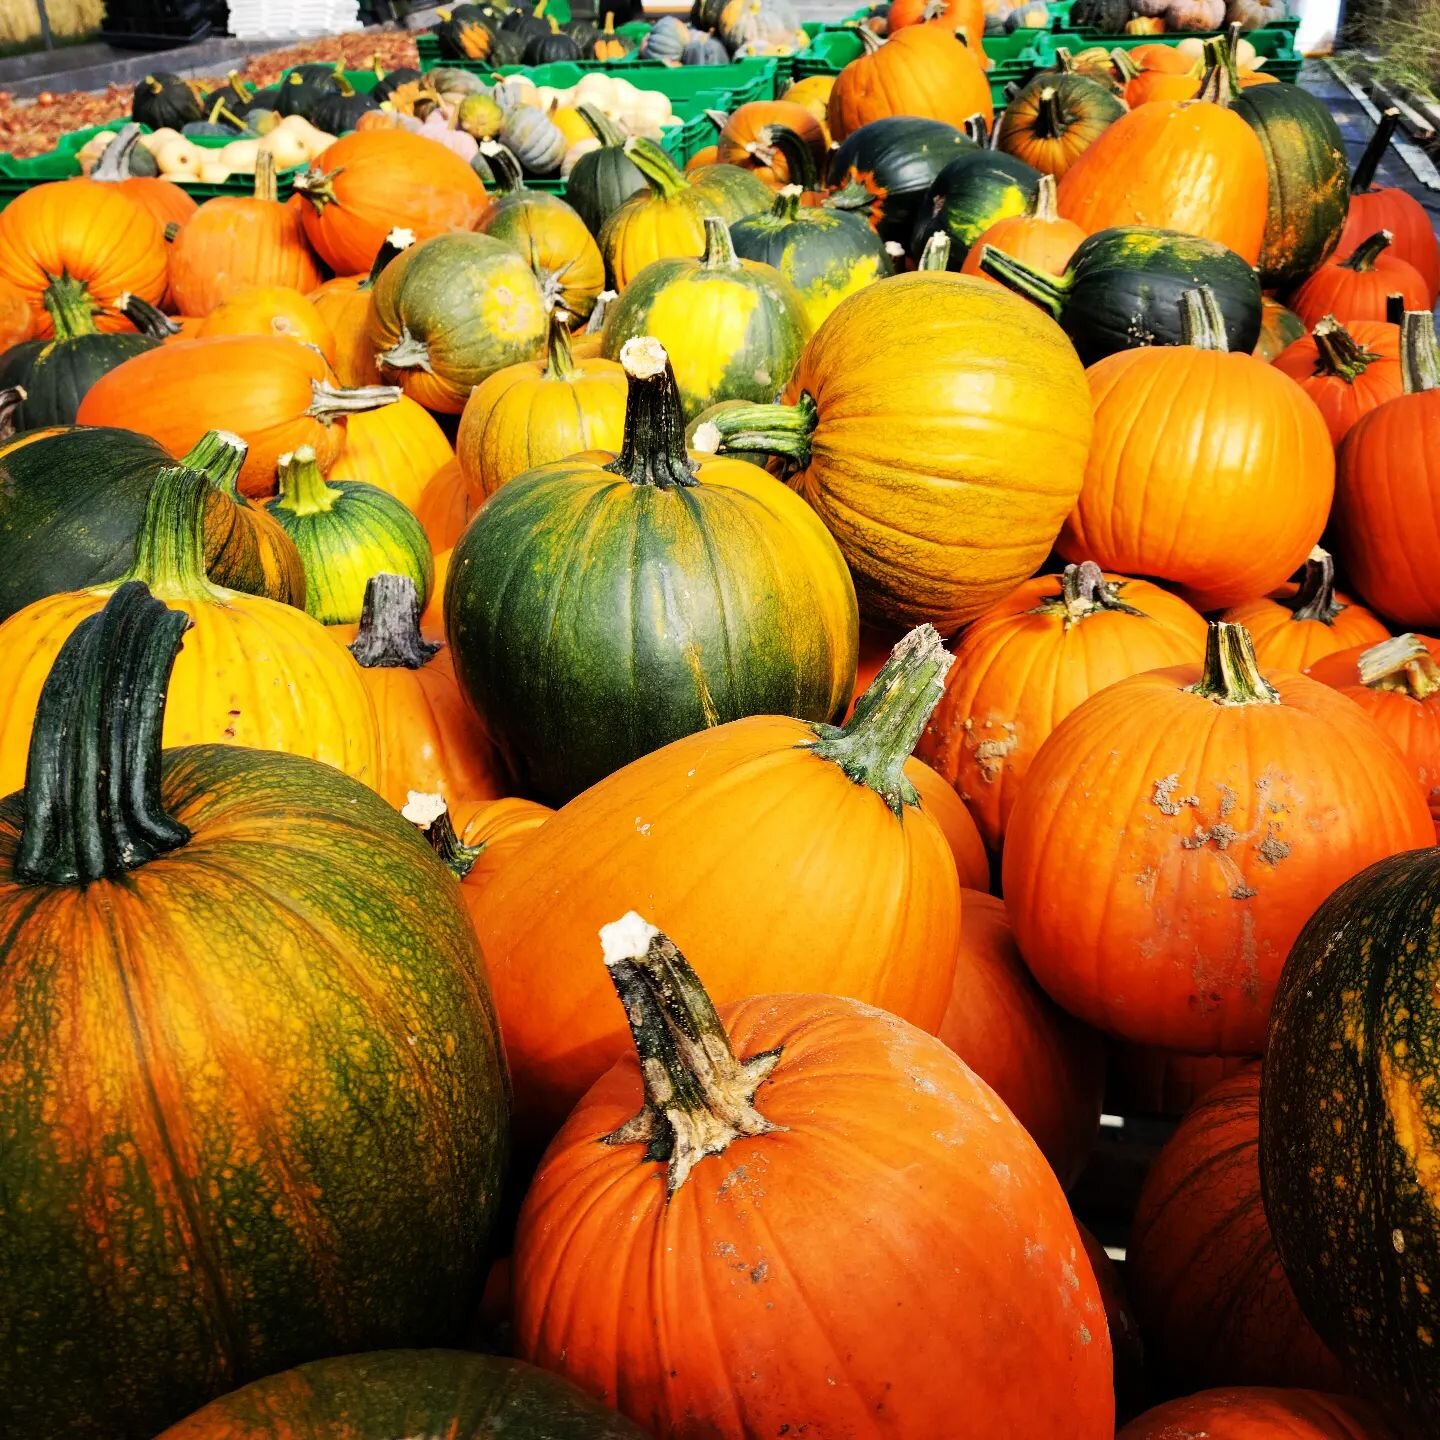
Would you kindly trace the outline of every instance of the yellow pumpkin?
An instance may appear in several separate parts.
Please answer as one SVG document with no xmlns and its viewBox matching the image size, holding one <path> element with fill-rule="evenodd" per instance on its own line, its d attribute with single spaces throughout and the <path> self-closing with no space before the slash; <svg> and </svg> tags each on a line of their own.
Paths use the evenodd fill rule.
<svg viewBox="0 0 1440 1440">
<path fill-rule="evenodd" d="M 347 424 L 345 449 L 327 477 L 331 482 L 352 481 L 370 484 L 388 493 L 413 510 L 431 479 L 454 457 L 454 452 L 442 429 L 428 411 L 407 396 L 376 411 L 355 413 Z"/>
</svg>

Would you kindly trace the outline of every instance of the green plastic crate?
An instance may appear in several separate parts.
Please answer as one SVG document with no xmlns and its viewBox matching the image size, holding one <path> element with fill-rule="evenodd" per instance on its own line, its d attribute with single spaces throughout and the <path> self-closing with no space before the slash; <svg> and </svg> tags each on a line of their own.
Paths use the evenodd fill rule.
<svg viewBox="0 0 1440 1440">
<path fill-rule="evenodd" d="M 1035 57 L 1037 69 L 1047 69 L 1055 65 L 1058 50 L 1064 48 L 1073 53 L 1100 45 L 1107 50 L 1122 49 L 1129 50 L 1152 44 L 1176 45 L 1188 38 L 1214 38 L 1210 36 L 1195 37 L 1181 32 L 1157 35 L 1130 35 L 1099 37 L 1078 31 L 1074 32 L 1039 32 L 1037 39 Z M 1264 72 L 1283 82 L 1296 83 L 1304 59 L 1295 49 L 1291 31 L 1275 27 L 1265 27 L 1248 33 L 1245 37 L 1265 61 Z"/>
</svg>

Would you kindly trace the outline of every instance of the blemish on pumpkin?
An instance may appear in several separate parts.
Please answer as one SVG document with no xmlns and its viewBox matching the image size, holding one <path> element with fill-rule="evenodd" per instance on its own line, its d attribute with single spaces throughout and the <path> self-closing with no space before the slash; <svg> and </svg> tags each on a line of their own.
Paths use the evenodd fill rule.
<svg viewBox="0 0 1440 1440">
<path fill-rule="evenodd" d="M 1292 852 L 1289 843 L 1280 840 L 1271 833 L 1257 846 L 1257 854 L 1263 862 L 1272 866 L 1276 866 Z"/>
<path fill-rule="evenodd" d="M 753 1268 L 750 1272 L 750 1277 L 751 1283 L 757 1285 L 763 1282 L 766 1278 L 768 1274 L 768 1267 L 767 1263 L 762 1261 Z"/>
<path fill-rule="evenodd" d="M 1175 792 L 1179 784 L 1179 772 L 1153 780 L 1152 803 L 1168 816 L 1178 815 L 1183 807 L 1188 806 L 1194 807 L 1200 804 L 1198 796 L 1193 795 L 1176 797 Z"/>
<path fill-rule="evenodd" d="M 1078 1329 L 1077 1333 L 1081 1343 L 1087 1345 L 1091 1343 L 1092 1337 L 1091 1333 L 1088 1327 L 1081 1323 Z"/>
<path fill-rule="evenodd" d="M 1226 819 L 1232 812 L 1238 800 L 1237 792 L 1227 784 L 1217 782 L 1216 789 L 1220 796 L 1219 813 L 1222 819 Z"/>
<path fill-rule="evenodd" d="M 1230 898 L 1237 900 L 1243 900 L 1255 897 L 1259 892 L 1242 881 L 1237 884 L 1230 892 Z"/>
<path fill-rule="evenodd" d="M 1397 1228 L 1392 1230 L 1391 1237 L 1392 1245 L 1396 1253 L 1403 1255 L 1405 1251 L 1405 1244 L 1403 1232 Z"/>
</svg>

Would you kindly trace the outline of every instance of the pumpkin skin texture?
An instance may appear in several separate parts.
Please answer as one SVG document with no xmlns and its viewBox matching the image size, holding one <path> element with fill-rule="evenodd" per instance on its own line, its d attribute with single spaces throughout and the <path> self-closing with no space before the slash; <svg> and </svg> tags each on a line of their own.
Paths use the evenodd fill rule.
<svg viewBox="0 0 1440 1440">
<path fill-rule="evenodd" d="M 381 489 L 413 511 L 430 480 L 453 459 L 455 454 L 438 423 L 424 408 L 405 395 L 391 403 L 370 411 L 357 412 L 346 418 L 345 448 L 326 476 L 331 482 L 356 481 Z"/>
<path fill-rule="evenodd" d="M 1425 1337 L 1436 1333 L 1440 1270 L 1434 1168 L 1438 1132 L 1432 1100 L 1435 930 L 1440 883 L 1434 847 L 1388 858 L 1347 882 L 1321 905 L 1295 942 L 1277 993 L 1261 1099 L 1260 1155 L 1265 1205 L 1282 1261 L 1305 1313 L 1344 1364 L 1412 1417 L 1420 1433 L 1433 1433 L 1440 1406 L 1436 1361 Z"/>
<path fill-rule="evenodd" d="M 1329 315 L 1318 321 L 1312 333 L 1296 340 L 1271 361 L 1276 368 L 1296 381 L 1317 405 L 1330 431 L 1332 442 L 1338 447 L 1354 424 L 1377 406 L 1404 393 L 1399 353 L 1400 338 L 1398 326 L 1382 321 L 1353 321 L 1346 327 Z"/>
<path fill-rule="evenodd" d="M 32 338 L 35 331 L 36 317 L 23 291 L 9 280 L 0 278 L 0 353 Z"/>
<path fill-rule="evenodd" d="M 208 338 L 219 335 L 271 335 L 284 336 L 319 349 L 333 368 L 337 353 L 335 336 L 312 302 L 299 291 L 276 285 L 256 285 L 234 290 L 217 306 L 205 316 L 195 332 L 195 338 Z"/>
<path fill-rule="evenodd" d="M 419 243 L 452 230 L 472 230 L 488 203 L 482 181 L 462 158 L 433 140 L 398 130 L 374 130 L 347 135 L 321 153 L 308 171 L 296 178 L 297 204 L 307 239 L 327 265 L 341 276 L 367 271 L 389 233 L 397 227 L 410 231 Z"/>
<path fill-rule="evenodd" d="M 985 892 L 990 885 L 990 860 L 977 826 L 966 807 L 947 782 L 927 764 L 918 763 L 906 771 L 923 804 L 944 834 L 951 851 L 961 888 Z M 872 681 L 878 669 L 868 677 Z M 860 692 L 868 688 L 868 680 Z"/>
<path fill-rule="evenodd" d="M 1262 320 L 1260 337 L 1253 352 L 1257 358 L 1272 362 L 1288 345 L 1301 338 L 1307 333 L 1307 328 L 1297 315 L 1279 302 L 1265 296 L 1262 301 Z"/>
<path fill-rule="evenodd" d="M 649 914 L 687 921 L 710 988 L 726 999 L 752 994 L 781 978 L 798 989 L 819 987 L 875 1004 L 933 1032 L 945 1013 L 960 930 L 959 888 L 952 851 L 911 778 L 922 762 L 906 760 L 915 726 L 882 703 L 848 721 L 849 733 L 883 737 L 884 767 L 859 784 L 825 754 L 840 741 L 826 728 L 779 716 L 751 717 L 686 737 L 627 766 L 560 809 L 496 878 L 479 925 L 515 1083 L 517 1114 L 526 1134 L 547 1139 L 583 1092 L 624 1050 L 623 1018 L 607 1005 L 605 975 L 581 963 L 600 925 L 623 903 L 642 903 Z M 902 693 L 938 693 L 939 647 L 918 657 L 910 641 Z M 697 889 L 700 874 L 715 878 Z"/>
<path fill-rule="evenodd" d="M 1045 74 L 1028 83 L 1007 105 L 997 125 L 997 149 L 1059 180 L 1109 125 L 1126 113 L 1126 103 L 1103 85 L 1080 73 Z"/>
<path fill-rule="evenodd" d="M 1364 321 L 1379 322 L 1386 320 L 1388 296 L 1394 293 L 1402 294 L 1405 310 L 1429 310 L 1428 288 L 1417 269 L 1388 252 L 1392 241 L 1389 232 L 1381 232 L 1364 240 L 1354 250 L 1317 268 L 1291 295 L 1289 303 L 1302 322 L 1311 327 L 1328 314 L 1345 323 Z"/>
<path fill-rule="evenodd" d="M 722 437 L 773 425 L 773 447 L 798 462 L 789 482 L 821 515 L 851 566 L 863 615 L 873 623 L 902 625 L 930 621 L 947 634 L 990 607 L 1039 567 L 1075 497 L 1093 426 L 1084 378 L 1072 348 L 1055 322 L 1018 298 L 969 278 L 920 271 L 869 287 L 841 303 L 807 344 L 783 398 L 792 411 L 753 406 L 713 417 Z"/>
<path fill-rule="evenodd" d="M 530 359 L 541 351 L 547 327 L 541 287 L 519 252 L 489 235 L 453 232 L 410 247 L 389 264 L 374 285 L 367 333 L 385 380 L 399 383 L 410 397 L 432 411 L 459 415 L 473 387 L 503 367 Z"/>
<path fill-rule="evenodd" d="M 1276 1385 L 1344 1392 L 1348 1385 L 1337 1362 L 1303 1316 L 1270 1235 L 1261 1197 L 1259 1159 L 1261 1067 L 1256 1063 L 1215 1086 L 1187 1113 L 1146 1174 L 1127 1243 L 1126 1265 L 1129 1288 L 1144 1330 L 1147 1357 L 1165 1373 L 1167 1385 L 1186 1391 L 1221 1385 Z"/>
<path fill-rule="evenodd" d="M 857 642 L 855 595 L 838 548 L 811 511 L 758 467 L 727 459 L 696 465 L 687 458 L 676 392 L 663 349 L 652 340 L 632 340 L 623 353 L 631 383 L 622 452 L 586 452 L 515 477 L 495 493 L 456 543 L 445 603 L 447 632 L 462 689 L 488 725 L 527 792 L 561 803 L 623 765 L 686 734 L 750 714 L 790 714 L 821 721 L 841 714 L 849 700 Z M 573 724 L 576 712 L 591 716 L 582 734 Z"/>
<path fill-rule="evenodd" d="M 58 698 L 113 707 L 139 701 L 146 718 L 120 724 L 127 803 L 102 817 L 95 797 L 83 815 L 30 835 L 55 781 L 0 802 L 0 1010 L 7 1034 L 27 1035 L 27 1077 L 3 1092 L 6 1194 L 44 1193 L 44 1207 L 10 1206 L 0 1236 L 8 1285 L 0 1309 L 5 1390 L 0 1417 L 6 1431 L 84 1440 L 142 1440 L 245 1379 L 340 1348 L 455 1343 L 469 1315 L 499 1194 L 508 1133 L 504 1062 L 473 936 L 451 881 L 417 835 L 375 795 L 325 764 L 216 744 L 159 752 L 164 670 L 152 690 L 140 689 L 148 664 L 121 674 L 66 676 L 81 688 Z M 93 836 L 97 848 L 66 856 L 67 824 Z M 139 598 L 171 620 L 140 586 L 125 586 L 111 606 Z M 130 630 L 120 667 L 154 643 Z M 179 626 L 163 633 L 164 661 L 173 655 Z"/>
<path fill-rule="evenodd" d="M 109 184 L 80 179 L 40 185 L 21 194 L 0 213 L 0 278 L 22 293 L 32 311 L 35 337 L 45 339 L 53 334 L 53 322 L 42 301 L 46 291 L 56 284 L 104 309 L 96 317 L 96 327 L 103 333 L 129 330 L 131 324 L 117 311 L 121 295 L 129 293 L 157 305 L 166 292 L 167 254 L 161 227 L 147 211 Z"/>
<path fill-rule="evenodd" d="M 468 482 L 457 457 L 441 469 L 426 487 L 415 510 L 434 553 L 451 550 L 484 501 L 484 494 Z M 436 585 L 440 584 L 437 570 Z"/>
<path fill-rule="evenodd" d="M 369 295 L 368 275 L 353 275 L 327 280 L 311 293 L 309 298 L 335 337 L 334 371 L 343 385 L 367 385 L 381 383 L 379 370 L 366 336 L 370 300 Z"/>
<path fill-rule="evenodd" d="M 1202 618 L 1183 601 L 1150 583 L 1102 573 L 1091 563 L 1027 581 L 965 629 L 955 646 L 956 663 L 947 678 L 946 692 L 923 733 L 916 752 L 954 787 L 975 819 L 990 851 L 1000 853 L 1008 821 L 1036 754 L 1053 729 L 1085 699 L 1111 683 L 1145 671 L 1184 663 L 1203 648 L 1205 628 Z"/>
<path fill-rule="evenodd" d="M 1035 983 L 1016 949 L 1003 900 L 967 889 L 962 895 L 962 932 L 951 997 L 937 1035 L 993 1088 L 1041 1149 L 1063 1187 L 1078 1179 L 1098 1128 L 1104 1089 L 1105 1055 L 1099 1036 L 1058 1009 Z"/>
<path fill-rule="evenodd" d="M 521 1355 L 560 1372 L 654 1433 L 673 1436 L 776 1435 L 786 1428 L 827 1435 L 1072 1436 L 1077 1440 L 1109 1440 L 1113 1429 L 1111 1359 L 1102 1303 L 1062 1192 L 1040 1153 L 989 1087 L 936 1039 L 856 1001 L 816 995 L 757 996 L 724 1009 L 724 1028 L 702 992 L 689 1004 L 669 1002 L 675 1016 L 699 1012 L 708 1048 L 730 1043 L 717 1067 L 743 1107 L 689 1172 L 683 1172 L 699 1145 L 677 1148 L 668 1168 L 627 1124 L 642 1106 L 641 1071 L 633 1057 L 621 1060 L 590 1090 L 546 1154 L 522 1209 L 516 1243 L 516 1332 Z M 714 1346 L 697 1352 L 667 1322 L 676 1306 L 713 1317 Z M 671 943 L 632 913 L 626 920 L 656 937 L 644 957 L 612 960 L 629 998 L 631 977 Z M 822 1209 L 844 1228 L 844 1248 L 813 1223 Z M 995 1204 L 995 1174 L 1006 1174 L 1015 1205 Z M 686 1123 L 717 1125 L 699 1096 Z M 973 1408 L 953 1404 L 957 1383 L 976 1399 Z M 845 1303 L 862 1289 L 876 1308 Z M 878 1204 L 886 1226 L 863 1223 Z M 687 1073 L 677 1056 L 666 1076 Z"/>
<path fill-rule="evenodd" d="M 1213 1440 L 1401 1440 L 1396 1432 L 1359 1400 L 1314 1391 L 1251 1387 L 1213 1390 L 1168 1402 L 1133 1420 L 1120 1431 L 1117 1440 L 1190 1440 L 1201 1435 Z"/>
<path fill-rule="evenodd" d="M 941 172 L 932 186 L 911 240 L 909 254 L 918 264 L 932 235 L 945 234 L 951 242 L 946 267 L 958 271 L 978 237 L 996 221 L 1023 214 L 1035 204 L 1040 172 L 1006 154 L 984 150 L 955 157 Z"/>
<path fill-rule="evenodd" d="M 622 1417 L 591 1400 L 559 1378 L 516 1360 L 458 1351 L 390 1351 L 320 1360 L 258 1381 L 216 1401 L 163 1433 L 157 1440 L 297 1440 L 301 1435 L 387 1440 L 395 1436 L 442 1435 L 449 1440 L 496 1440 L 505 1435 L 544 1435 L 547 1440 L 644 1440 L 643 1434 Z"/>
<path fill-rule="evenodd" d="M 1267 1015 L 1285 955 L 1319 898 L 1373 860 L 1430 840 L 1434 832 L 1423 799 L 1401 757 L 1354 705 L 1313 680 L 1281 672 L 1260 676 L 1243 628 L 1213 624 L 1205 663 L 1134 676 L 1094 695 L 1068 717 L 1042 746 L 1011 816 L 1003 862 L 1004 891 L 1021 951 L 1038 980 L 1063 1007 L 1100 1029 L 1138 1043 L 1205 1054 L 1256 1054 L 1263 1045 Z M 1108 885 L 1065 886 L 1076 853 L 1091 857 L 1087 876 L 1114 876 Z"/>
</svg>

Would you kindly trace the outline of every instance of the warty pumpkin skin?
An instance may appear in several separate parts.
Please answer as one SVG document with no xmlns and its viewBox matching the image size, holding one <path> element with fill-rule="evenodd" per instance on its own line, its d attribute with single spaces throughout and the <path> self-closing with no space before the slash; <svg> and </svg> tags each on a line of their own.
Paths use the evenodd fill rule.
<svg viewBox="0 0 1440 1440">
<path fill-rule="evenodd" d="M 1384 321 L 1353 321 L 1347 326 L 1328 314 L 1316 323 L 1311 333 L 1296 340 L 1271 361 L 1276 368 L 1296 381 L 1318 406 L 1337 448 L 1356 421 L 1379 405 L 1403 393 L 1398 326 Z"/>
<path fill-rule="evenodd" d="M 1365 238 L 1353 250 L 1318 267 L 1290 296 L 1289 305 L 1307 326 L 1313 326 L 1328 314 L 1345 323 L 1364 321 L 1379 322 L 1387 319 L 1388 296 L 1401 293 L 1406 310 L 1430 310 L 1429 290 L 1419 272 L 1407 262 L 1389 253 L 1393 238 L 1389 231 L 1382 231 Z"/>
<path fill-rule="evenodd" d="M 1334 491 L 1335 457 L 1326 425 L 1314 403 L 1290 379 L 1250 354 L 1227 352 L 1223 324 L 1208 290 L 1185 294 L 1184 345 L 1122 350 L 1088 369 L 1096 425 L 1078 505 L 1065 523 L 1056 547 L 1068 561 L 1094 560 L 1108 569 L 1169 580 L 1202 612 L 1239 603 L 1280 585 L 1302 564 L 1322 535 Z"/>
<path fill-rule="evenodd" d="M 159 752 L 166 676 L 186 619 L 127 584 L 76 632 L 55 663 L 28 788 L 0 803 L 0 1025 L 24 1043 L 22 1072 L 0 1094 L 5 1208 L 0 1244 L 7 1281 L 0 1305 L 0 1423 L 6 1432 L 78 1440 L 143 1440 L 235 1384 L 307 1358 L 368 1346 L 457 1343 L 475 1301 L 508 1146 L 508 1098 L 502 1053 L 477 948 L 452 883 L 413 831 L 376 796 L 326 764 L 216 744 Z"/>
<path fill-rule="evenodd" d="M 333 368 L 338 353 L 334 333 L 315 305 L 300 291 L 278 285 L 253 285 L 234 290 L 203 318 L 195 333 L 195 338 L 210 338 L 222 335 L 270 335 L 283 336 L 318 349 Z"/>
<path fill-rule="evenodd" d="M 695 973 L 666 936 L 632 912 L 602 931 L 605 961 L 642 1046 L 648 1080 L 632 1055 L 618 1062 L 586 1095 L 543 1159 L 521 1213 L 516 1243 L 516 1334 L 521 1355 L 565 1375 L 657 1435 L 681 1436 L 806 1434 L 867 1436 L 1034 1437 L 1110 1440 L 1113 1430 L 1111 1356 L 1102 1303 L 1062 1191 L 1041 1154 L 991 1089 L 936 1039 L 856 1001 L 825 995 L 759 995 L 716 1013 Z M 684 1317 L 707 1315 L 706 1344 L 697 1345 Z M 600 970 L 594 938 L 574 959 Z M 957 1388 L 974 1403 L 956 1406 Z"/>
<path fill-rule="evenodd" d="M 163 601 L 187 613 L 194 623 L 171 679 L 164 738 L 169 745 L 217 743 L 297 754 L 327 763 L 370 785 L 378 774 L 378 741 L 373 708 L 354 664 L 307 614 L 291 606 L 217 587 L 205 579 L 202 571 L 209 483 L 201 474 L 179 468 L 161 471 L 152 484 L 132 563 L 124 578 L 142 579 Z M 37 701 L 48 670 L 61 646 L 82 620 L 102 609 L 117 585 L 111 584 L 39 599 L 0 624 L 0 678 L 8 702 L 0 717 L 0 792 L 21 788 Z"/>
<path fill-rule="evenodd" d="M 403 395 L 393 403 L 347 416 L 344 450 L 326 475 L 331 482 L 356 481 L 381 489 L 413 511 L 430 480 L 455 457 L 453 448 L 433 416 L 416 402 Z"/>
<path fill-rule="evenodd" d="M 1204 1054 L 1257 1054 L 1263 1045 L 1270 1002 L 1288 949 L 1319 899 L 1373 860 L 1431 840 L 1434 829 L 1413 777 L 1398 753 L 1357 708 L 1318 682 L 1281 672 L 1261 675 L 1244 628 L 1213 622 L 1204 662 L 1135 676 L 1096 693 L 1057 727 L 1036 756 L 1010 819 L 1003 858 L 1004 891 L 1021 951 L 1037 979 L 1062 1006 L 1094 1026 L 1133 1042 Z M 1082 884 L 1069 883 L 1077 853 L 1088 856 Z"/>
<path fill-rule="evenodd" d="M 1007 105 L 997 124 L 996 148 L 1059 180 L 1108 126 L 1127 112 L 1126 104 L 1104 85 L 1080 73 L 1045 74 L 1029 82 Z"/>
<path fill-rule="evenodd" d="M 1008 820 L 1037 751 L 1054 728 L 1083 701 L 1110 683 L 1146 671 L 1183 663 L 1200 651 L 1206 630 L 1201 617 L 1180 599 L 1147 582 L 1102 573 L 1092 562 L 1025 582 L 966 628 L 955 645 L 956 663 L 947 678 L 946 692 L 927 725 L 915 752 L 952 784 L 974 817 L 991 852 L 1000 853 Z"/>
<path fill-rule="evenodd" d="M 990 607 L 1039 567 L 1075 497 L 1093 426 L 1083 371 L 1056 323 L 1017 298 L 967 277 L 923 272 L 884 280 L 843 301 L 808 342 L 779 407 L 743 407 L 714 416 L 718 444 L 785 455 L 793 471 L 788 483 L 812 504 L 835 536 L 853 572 L 863 615 L 872 622 L 898 625 L 930 621 L 947 634 Z"/>
<path fill-rule="evenodd" d="M 1211 1440 L 1403 1440 L 1380 1416 L 1359 1400 L 1315 1391 L 1258 1387 L 1236 1387 L 1205 1392 L 1166 1403 L 1133 1420 L 1120 1431 L 1116 1440 L 1191 1440 L 1200 1434 Z"/>
<path fill-rule="evenodd" d="M 1374 614 L 1334 588 L 1334 561 L 1328 552 L 1317 546 L 1305 563 L 1299 581 L 1282 586 L 1268 596 L 1231 607 L 1220 617 L 1231 623 L 1244 625 L 1251 634 L 1258 662 L 1264 667 L 1307 674 L 1316 662 L 1333 653 L 1389 639 L 1388 629 Z"/>
<path fill-rule="evenodd" d="M 1348 1385 L 1338 1363 L 1303 1316 L 1272 1239 L 1262 1203 L 1259 1165 L 1260 1065 L 1253 1064 L 1210 1089 L 1184 1117 L 1145 1175 L 1126 1248 L 1128 1286 L 1144 1329 L 1147 1356 L 1171 1388 L 1187 1391 L 1221 1385 L 1297 1386 L 1344 1393 Z"/>
<path fill-rule="evenodd" d="M 1430 846 L 1380 861 L 1339 888 L 1318 908 L 1295 942 L 1275 999 L 1261 1098 L 1260 1158 L 1265 1206 L 1281 1258 L 1306 1316 L 1347 1367 L 1413 1419 L 1419 1433 L 1433 1434 L 1440 1417 L 1440 1370 L 1432 1340 L 1440 1326 L 1440 1237 L 1435 1180 L 1440 1134 L 1433 1097 L 1437 938 L 1434 919 L 1440 911 L 1439 849 Z"/>
<path fill-rule="evenodd" d="M 237 336 L 179 342 L 147 351 L 104 375 L 88 392 L 76 417 L 80 424 L 126 428 L 151 436 L 177 457 L 189 451 L 208 430 L 224 430 L 238 435 L 249 447 L 237 486 L 247 498 L 274 495 L 279 457 L 305 444 L 313 448 L 322 471 L 331 468 L 344 447 L 346 415 L 394 402 L 400 392 L 390 385 L 346 390 L 330 383 L 330 369 L 321 354 L 281 337 Z"/>
<path fill-rule="evenodd" d="M 456 453 L 467 482 L 481 499 L 524 472 L 586 450 L 618 451 L 623 441 L 627 384 L 623 368 L 617 362 L 597 356 L 577 360 L 574 356 L 566 312 L 551 312 L 544 360 L 522 362 L 494 373 L 474 389 L 464 407 L 457 436 Z"/>
<path fill-rule="evenodd" d="M 413 235 L 401 227 L 388 234 L 368 272 L 335 278 L 324 282 L 309 297 L 335 337 L 336 351 L 333 368 L 340 383 L 345 386 L 362 386 L 382 383 L 378 364 L 367 334 L 371 292 L 375 281 L 388 263 L 415 241 Z"/>
<path fill-rule="evenodd" d="M 910 777 L 922 763 L 907 759 L 949 658 L 922 632 L 893 659 L 842 731 L 776 715 L 751 717 L 696 733 L 630 764 L 560 809 L 496 878 L 479 922 L 526 1134 L 547 1138 L 591 1082 L 624 1050 L 621 1016 L 605 1006 L 606 978 L 579 963 L 600 924 L 621 903 L 642 903 L 650 914 L 689 925 L 711 990 L 728 1000 L 781 984 L 854 996 L 934 1031 L 947 1005 L 960 924 L 959 888 L 953 854 Z"/>
<path fill-rule="evenodd" d="M 548 1440 L 644 1440 L 643 1434 L 622 1416 L 588 1398 L 564 1380 L 516 1360 L 463 1351 L 403 1350 L 328 1358 L 259 1380 L 214 1402 L 164 1432 L 157 1440 L 299 1440 L 303 1436 L 345 1436 L 352 1440 L 389 1440 L 396 1436 L 445 1436 L 447 1440 L 492 1440 L 499 1436 L 543 1436 Z"/>
<path fill-rule="evenodd" d="M 632 339 L 622 353 L 630 385 L 622 452 L 588 452 L 527 472 L 500 487 L 457 541 L 445 601 L 447 631 L 462 689 L 485 720 L 527 790 L 553 802 L 567 800 L 630 761 L 691 732 L 750 714 L 794 714 L 816 721 L 840 715 L 849 700 L 858 637 L 854 592 L 840 552 L 813 513 L 756 466 L 729 460 L 690 461 L 678 395 L 663 347 L 651 338 Z"/>
</svg>

